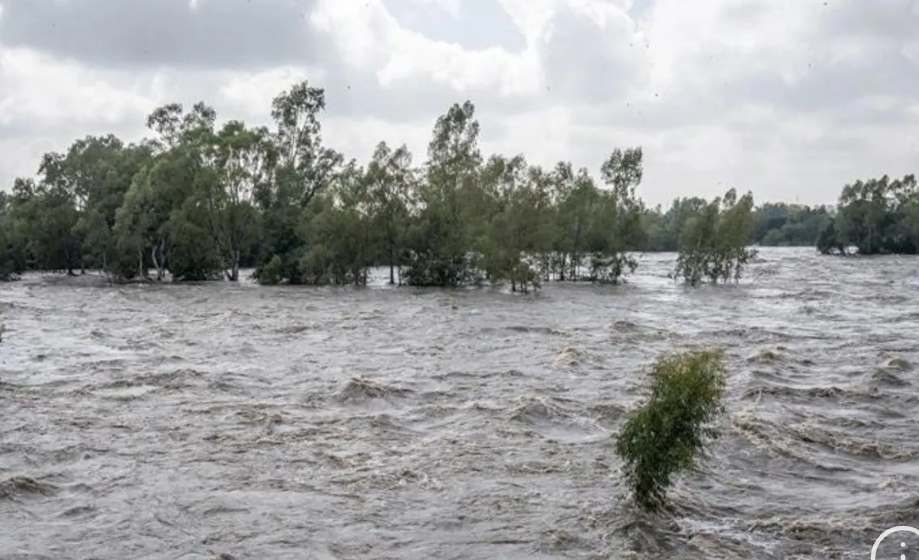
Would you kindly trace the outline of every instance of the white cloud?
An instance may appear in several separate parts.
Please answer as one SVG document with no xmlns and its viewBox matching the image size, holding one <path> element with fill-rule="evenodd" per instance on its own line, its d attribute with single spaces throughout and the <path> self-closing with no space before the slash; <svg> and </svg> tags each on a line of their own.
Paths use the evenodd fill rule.
<svg viewBox="0 0 919 560">
<path fill-rule="evenodd" d="M 132 41 L 135 33 L 111 33 L 91 45 L 84 25 L 74 22 L 48 35 L 42 18 L 64 17 L 48 4 L 9 0 L 0 5 L 0 182 L 8 185 L 14 175 L 32 173 L 43 150 L 64 150 L 72 140 L 88 133 L 117 132 L 132 141 L 144 133 L 144 115 L 163 102 L 207 100 L 225 117 L 267 124 L 271 98 L 302 77 L 327 88 L 326 140 L 350 156 L 366 158 L 379 140 L 409 144 L 421 162 L 433 122 L 450 104 L 470 98 L 479 108 L 485 150 L 524 155 L 546 166 L 563 159 L 595 170 L 613 147 L 643 145 L 647 156 L 643 194 L 649 202 L 667 204 L 673 196 L 721 194 L 728 187 L 753 190 L 759 200 L 785 199 L 811 203 L 833 202 L 843 183 L 865 176 L 911 172 L 919 142 L 919 108 L 914 99 L 919 87 L 919 1 L 891 0 L 887 2 L 774 0 L 643 0 L 639 11 L 630 0 L 494 0 L 523 39 L 523 46 L 463 47 L 459 42 L 433 40 L 417 22 L 468 26 L 468 5 L 457 0 L 411 0 L 411 9 L 425 12 L 409 30 L 380 0 L 268 0 L 256 10 L 241 0 L 197 2 L 195 16 L 214 13 L 219 29 L 179 20 L 189 7 L 145 8 L 132 24 L 158 17 L 156 24 L 218 35 L 157 45 L 149 37 L 169 37 L 166 31 Z M 245 50 L 202 49 L 209 41 L 222 45 L 227 37 L 248 37 Z M 112 0 L 80 0 L 83 10 L 113 10 Z M 455 28 L 454 38 L 475 29 Z"/>
<path fill-rule="evenodd" d="M 228 74 L 216 90 L 216 97 L 212 102 L 231 114 L 239 114 L 246 117 L 259 116 L 267 118 L 267 113 L 275 96 L 280 92 L 288 88 L 294 83 L 304 80 L 320 83 L 325 79 L 325 72 L 320 68 L 307 69 L 290 67 L 283 67 L 264 71 L 246 74 Z"/>
<path fill-rule="evenodd" d="M 536 93 L 540 84 L 539 63 L 532 51 L 514 55 L 498 48 L 469 52 L 458 45 L 431 41 L 420 33 L 402 28 L 396 19 L 389 14 L 379 0 L 371 0 L 361 3 L 348 3 L 337 0 L 321 0 L 311 20 L 317 28 L 329 34 L 346 62 L 359 69 L 374 73 L 382 87 L 391 88 L 416 81 L 418 77 L 429 78 L 436 83 L 448 86 L 461 95 L 478 88 L 492 88 L 504 95 Z"/>
<path fill-rule="evenodd" d="M 0 77 L 3 111 L 0 115 L 0 126 L 15 126 L 45 130 L 59 126 L 105 124 L 119 123 L 148 109 L 151 99 L 136 92 L 131 80 L 120 82 L 110 73 L 91 71 L 72 63 L 59 60 L 25 49 L 0 49 Z"/>
<path fill-rule="evenodd" d="M 460 0 L 403 0 L 416 6 L 428 9 L 436 8 L 444 11 L 453 17 L 458 17 L 461 9 L 461 4 Z"/>
</svg>

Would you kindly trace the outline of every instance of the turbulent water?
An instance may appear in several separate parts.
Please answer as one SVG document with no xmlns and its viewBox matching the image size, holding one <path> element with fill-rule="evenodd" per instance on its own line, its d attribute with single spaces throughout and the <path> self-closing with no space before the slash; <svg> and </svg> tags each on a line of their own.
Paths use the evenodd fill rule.
<svg viewBox="0 0 919 560">
<path fill-rule="evenodd" d="M 494 289 L 456 290 L 292 288 L 224 284 L 106 286 L 88 278 L 32 277 L 0 287 L 0 314 L 6 329 L 0 347 L 0 558 L 475 559 L 529 558 L 868 558 L 874 540 L 888 527 L 919 524 L 919 267 L 915 258 L 823 259 L 805 250 L 765 250 L 742 285 L 689 290 L 667 279 L 673 255 L 649 255 L 626 287 L 551 284 L 535 296 L 517 296 Z M 673 491 L 674 512 L 652 518 L 635 511 L 625 499 L 612 443 L 626 413 L 646 395 L 648 367 L 659 352 L 712 346 L 726 349 L 730 371 L 727 408 L 720 421 L 721 433 L 700 473 L 682 478 Z M 878 558 L 919 558 L 919 538 L 901 533 L 886 539 Z"/>
</svg>

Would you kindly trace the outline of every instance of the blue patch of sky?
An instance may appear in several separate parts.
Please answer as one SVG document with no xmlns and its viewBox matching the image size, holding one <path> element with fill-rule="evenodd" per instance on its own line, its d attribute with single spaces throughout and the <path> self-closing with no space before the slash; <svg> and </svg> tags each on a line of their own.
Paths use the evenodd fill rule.
<svg viewBox="0 0 919 560">
<path fill-rule="evenodd" d="M 457 17 L 436 3 L 418 3 L 405 0 L 383 0 L 385 7 L 402 26 L 422 34 L 431 39 L 439 41 L 458 44 L 467 50 L 482 50 L 492 47 L 499 47 L 511 52 L 521 51 L 525 46 L 525 39 L 515 25 L 510 16 L 496 0 L 462 0 Z"/>
</svg>

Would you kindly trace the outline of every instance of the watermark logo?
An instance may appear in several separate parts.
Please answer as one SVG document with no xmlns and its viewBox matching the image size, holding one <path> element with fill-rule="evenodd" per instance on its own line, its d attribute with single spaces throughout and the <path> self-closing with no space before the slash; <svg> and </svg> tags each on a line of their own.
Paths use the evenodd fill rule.
<svg viewBox="0 0 919 560">
<path fill-rule="evenodd" d="M 889 535 L 900 532 L 907 532 L 919 536 L 919 529 L 908 526 L 898 526 L 885 530 L 875 541 L 871 551 L 871 560 L 876 560 L 877 551 L 880 545 Z M 905 555 L 901 553 L 900 560 L 906 560 Z M 905 542 L 900 542 L 901 547 L 906 547 Z"/>
</svg>

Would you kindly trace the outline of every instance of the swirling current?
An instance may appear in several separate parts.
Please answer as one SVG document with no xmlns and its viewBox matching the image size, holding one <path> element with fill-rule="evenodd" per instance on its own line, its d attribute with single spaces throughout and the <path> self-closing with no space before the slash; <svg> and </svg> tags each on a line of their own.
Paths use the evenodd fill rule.
<svg viewBox="0 0 919 560">
<path fill-rule="evenodd" d="M 674 255 L 647 255 L 625 286 L 548 284 L 538 295 L 521 296 L 490 288 L 451 290 L 258 287 L 254 283 L 110 286 L 93 277 L 32 276 L 0 287 L 0 319 L 6 327 L 0 347 L 0 559 L 221 559 L 778 558 L 868 558 L 873 541 L 888 527 L 919 524 L 919 264 L 915 257 L 821 258 L 810 249 L 765 249 L 740 285 L 689 289 L 667 278 Z M 705 347 L 724 347 L 730 374 L 725 412 L 700 472 L 682 477 L 672 491 L 674 511 L 651 517 L 635 510 L 625 498 L 613 441 L 625 416 L 646 394 L 649 366 L 659 353 Z M 919 557 L 919 540 L 907 535 L 890 542 L 884 558 Z"/>
</svg>

